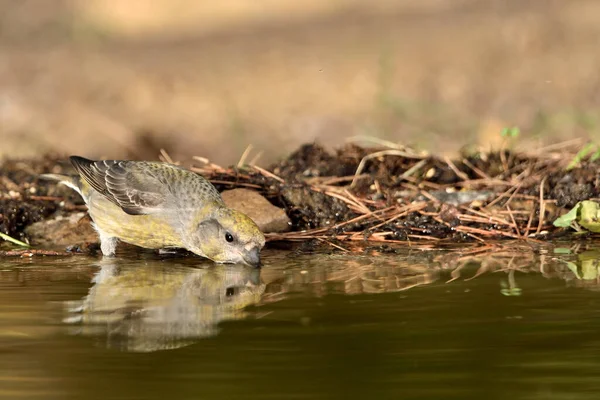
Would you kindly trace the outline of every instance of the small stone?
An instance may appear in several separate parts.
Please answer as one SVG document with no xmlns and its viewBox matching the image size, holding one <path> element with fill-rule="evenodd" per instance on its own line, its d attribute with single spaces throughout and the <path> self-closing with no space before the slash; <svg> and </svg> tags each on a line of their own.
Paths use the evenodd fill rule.
<svg viewBox="0 0 600 400">
<path fill-rule="evenodd" d="M 34 244 L 41 245 L 69 245 L 86 242 L 97 242 L 98 238 L 97 234 L 91 225 L 89 216 L 84 213 L 74 213 L 64 217 L 59 216 L 49 220 L 40 221 L 33 224 L 26 228 L 25 232 Z"/>
<path fill-rule="evenodd" d="M 244 213 L 252 219 L 264 233 L 275 232 L 284 232 L 290 230 L 290 220 L 285 211 L 271 204 L 268 200 L 258 193 L 249 189 L 237 188 L 239 189 L 228 190 L 221 193 L 223 200 L 228 207 Z"/>
</svg>

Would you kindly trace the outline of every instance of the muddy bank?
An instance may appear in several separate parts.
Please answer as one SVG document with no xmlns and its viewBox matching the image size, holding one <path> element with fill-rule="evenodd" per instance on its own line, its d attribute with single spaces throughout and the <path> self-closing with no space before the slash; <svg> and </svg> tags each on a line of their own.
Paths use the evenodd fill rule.
<svg viewBox="0 0 600 400">
<path fill-rule="evenodd" d="M 599 197 L 598 164 L 583 161 L 575 169 L 567 170 L 579 146 L 559 145 L 527 153 L 504 150 L 500 152 L 468 154 L 456 159 L 419 154 L 405 148 L 366 148 L 351 144 L 330 153 L 317 144 L 306 144 L 281 162 L 263 170 L 251 166 L 239 169 L 224 169 L 210 165 L 195 169 L 210 177 L 221 188 L 242 185 L 256 187 L 275 204 L 286 209 L 293 222 L 293 232 L 272 237 L 282 239 L 300 239 L 315 237 L 323 239 L 356 240 L 364 239 L 403 242 L 414 240 L 437 241 L 484 241 L 489 238 L 530 238 L 562 235 L 565 231 L 554 227 L 551 222 L 578 202 Z"/>
<path fill-rule="evenodd" d="M 599 197 L 598 164 L 585 161 L 570 171 L 566 168 L 578 150 L 577 146 L 561 145 L 526 153 L 505 150 L 493 153 L 475 153 L 452 159 L 417 153 L 403 147 L 371 148 L 350 144 L 331 152 L 317 144 L 305 144 L 281 162 L 265 168 L 246 164 L 225 168 L 198 158 L 189 167 L 210 179 L 220 191 L 236 188 L 250 189 L 262 194 L 271 204 L 284 210 L 290 220 L 291 232 L 268 234 L 269 241 L 313 239 L 333 244 L 348 241 L 371 241 L 441 245 L 445 243 L 507 238 L 536 240 L 565 235 L 568 231 L 554 227 L 551 222 L 580 201 Z M 20 240 L 28 240 L 26 228 L 32 224 L 58 215 L 66 222 L 70 214 L 86 210 L 82 201 L 69 189 L 38 179 L 40 173 L 70 173 L 71 168 L 62 157 L 50 156 L 38 160 L 4 161 L 0 169 L 0 231 Z M 79 229 L 89 221 L 77 222 Z M 82 229 L 88 236 L 90 230 Z"/>
</svg>

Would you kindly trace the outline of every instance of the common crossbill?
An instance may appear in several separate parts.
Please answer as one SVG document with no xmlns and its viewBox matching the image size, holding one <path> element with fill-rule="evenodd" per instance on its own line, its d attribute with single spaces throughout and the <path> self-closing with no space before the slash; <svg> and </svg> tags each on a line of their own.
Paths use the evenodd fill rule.
<svg viewBox="0 0 600 400">
<path fill-rule="evenodd" d="M 226 207 L 215 187 L 202 176 L 175 165 L 158 162 L 105 160 L 107 161 L 94 161 L 73 155 L 70 160 L 77 172 L 77 176 L 48 174 L 42 177 L 58 181 L 77 191 L 85 201 L 94 226 L 99 235 L 102 253 L 108 256 L 114 255 L 118 240 L 142 247 L 155 249 L 172 248 L 183 248 L 219 263 L 242 263 L 257 265 L 260 261 L 260 251 L 265 242 L 264 236 L 255 223 L 243 213 Z"/>
</svg>

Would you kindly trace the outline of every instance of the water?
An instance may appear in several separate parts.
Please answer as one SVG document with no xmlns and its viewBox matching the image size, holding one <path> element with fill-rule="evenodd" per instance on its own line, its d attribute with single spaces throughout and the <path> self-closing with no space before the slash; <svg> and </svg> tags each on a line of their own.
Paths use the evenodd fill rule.
<svg viewBox="0 0 600 400">
<path fill-rule="evenodd" d="M 3 259 L 0 274 L 0 398 L 15 399 L 360 399 L 372 398 L 444 399 L 597 399 L 600 392 L 600 285 L 597 272 L 600 251 L 575 249 L 564 255 L 565 250 L 519 248 L 475 254 L 412 250 L 385 253 L 366 251 L 359 255 L 329 254 L 305 255 L 274 250 L 266 252 L 263 270 L 234 266 L 212 266 L 195 258 L 160 258 L 148 253 L 125 254 L 113 260 L 84 257 Z"/>
</svg>

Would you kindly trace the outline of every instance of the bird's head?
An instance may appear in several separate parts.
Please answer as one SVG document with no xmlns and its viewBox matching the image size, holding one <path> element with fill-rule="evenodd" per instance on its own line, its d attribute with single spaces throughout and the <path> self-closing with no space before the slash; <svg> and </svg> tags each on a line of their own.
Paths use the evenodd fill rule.
<svg viewBox="0 0 600 400">
<path fill-rule="evenodd" d="M 187 239 L 187 249 L 219 263 L 241 263 L 258 266 L 260 262 L 260 251 L 265 243 L 265 237 L 253 220 L 239 211 L 219 206 L 215 211 L 211 212 L 209 216 L 201 218 L 197 223 L 193 224 L 191 235 Z"/>
</svg>

